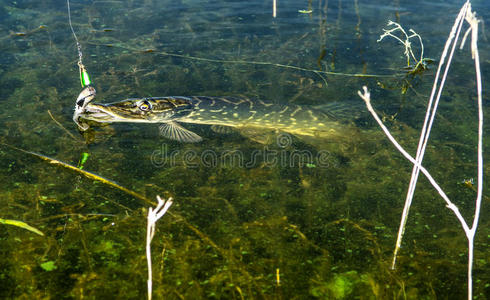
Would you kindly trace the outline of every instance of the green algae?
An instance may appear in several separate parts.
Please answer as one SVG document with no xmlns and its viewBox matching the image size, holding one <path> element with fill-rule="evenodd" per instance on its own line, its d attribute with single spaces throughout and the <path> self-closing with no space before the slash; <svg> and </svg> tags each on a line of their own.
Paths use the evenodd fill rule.
<svg viewBox="0 0 490 300">
<path fill-rule="evenodd" d="M 354 297 L 353 293 L 355 290 L 357 295 L 362 295 L 363 299 L 376 299 L 375 295 L 369 288 L 369 282 L 368 275 L 365 274 L 359 275 L 357 271 L 348 271 L 340 274 L 335 274 L 332 280 L 323 284 L 322 286 L 318 286 L 311 289 L 310 292 L 315 298 L 330 299 L 350 299 Z"/>
<path fill-rule="evenodd" d="M 40 263 L 40 267 L 44 270 L 48 272 L 57 269 L 57 266 L 56 266 L 54 261 L 48 261 L 46 262 L 45 262 L 41 264 Z"/>
</svg>

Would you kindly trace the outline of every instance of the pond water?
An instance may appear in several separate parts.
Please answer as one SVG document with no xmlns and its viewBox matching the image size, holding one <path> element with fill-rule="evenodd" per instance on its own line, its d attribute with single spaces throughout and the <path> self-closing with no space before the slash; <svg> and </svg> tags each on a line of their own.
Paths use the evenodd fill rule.
<svg viewBox="0 0 490 300">
<path fill-rule="evenodd" d="M 201 143 L 182 143 L 161 137 L 158 124 L 116 123 L 80 133 L 72 119 L 75 101 L 81 90 L 75 41 L 69 27 L 66 1 L 1 0 L 0 13 L 0 220 L 20 220 L 44 232 L 44 237 L 10 224 L 0 224 L 0 298 L 107 299 L 141 299 L 147 296 L 147 270 L 145 252 L 147 209 L 156 203 L 156 196 L 175 199 L 168 213 L 160 220 L 152 243 L 154 299 L 461 299 L 466 297 L 467 243 L 461 225 L 426 179 L 420 176 L 395 271 L 390 268 L 396 237 L 412 167 L 385 137 L 356 92 L 366 85 L 371 91 L 372 103 L 396 139 L 410 152 L 414 154 L 441 52 L 463 1 L 384 0 L 380 1 L 277 0 L 277 17 L 272 17 L 272 0 L 230 1 L 207 0 L 71 1 L 72 24 L 82 47 L 83 61 L 97 90 L 96 102 L 106 103 L 134 97 L 178 96 L 243 96 L 285 106 L 328 107 L 335 118 L 330 136 L 305 136 L 285 131 L 250 132 L 244 128 L 224 133 L 207 125 L 182 124 L 204 138 Z M 473 60 L 468 46 L 456 51 L 423 163 L 469 221 L 473 215 L 476 195 L 476 170 L 477 108 Z M 485 186 L 480 223 L 475 241 L 474 299 L 490 299 L 489 230 L 489 191 Z M 377 41 L 390 20 L 418 33 L 423 40 L 426 68 L 414 69 L 416 62 L 412 57 L 408 69 L 404 46 L 391 36 Z M 482 29 L 479 38 L 484 100 L 488 100 L 490 53 L 488 32 Z M 488 25 L 490 10 L 489 1 L 473 1 L 473 10 Z M 97 175 L 90 178 L 52 159 L 80 168 L 84 156 L 83 169 Z M 421 48 L 417 37 L 410 39 L 416 61 L 420 60 Z M 485 179 L 490 175 L 487 155 L 483 156 Z M 488 102 L 484 103 L 485 117 L 490 113 Z M 490 144 L 484 135 L 484 149 L 490 148 Z M 490 133 L 487 121 L 483 134 Z"/>
</svg>

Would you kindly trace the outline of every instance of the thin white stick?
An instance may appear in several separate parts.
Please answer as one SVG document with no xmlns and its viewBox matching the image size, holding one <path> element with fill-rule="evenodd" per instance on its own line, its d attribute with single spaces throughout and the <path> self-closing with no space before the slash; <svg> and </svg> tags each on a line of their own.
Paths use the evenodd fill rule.
<svg viewBox="0 0 490 300">
<path fill-rule="evenodd" d="M 276 2 L 278 1 L 274 0 L 273 1 L 273 18 L 276 18 L 277 14 L 276 4 L 277 4 Z"/>
<path fill-rule="evenodd" d="M 474 253 L 474 239 L 478 225 L 481 206 L 483 183 L 483 120 L 482 97 L 482 86 L 479 56 L 477 45 L 478 29 L 478 20 L 471 9 L 471 5 L 468 0 L 459 13 L 464 12 L 464 18 L 471 26 L 472 39 L 471 44 L 472 57 L 475 62 L 475 69 L 477 85 L 478 103 L 478 147 L 477 151 L 478 161 L 478 185 L 474 216 L 471 228 L 468 225 L 456 206 L 449 199 L 425 168 L 421 164 L 422 159 L 425 149 L 437 106 L 447 74 L 458 38 L 461 29 L 462 23 L 457 26 L 457 31 L 452 50 L 441 82 L 441 86 L 434 105 L 428 126 L 428 130 L 426 134 L 421 134 L 421 138 L 418 151 L 423 137 L 422 150 L 417 152 L 417 159 L 413 159 L 393 137 L 374 110 L 370 101 L 370 94 L 366 86 L 363 87 L 364 93 L 358 92 L 359 96 L 364 100 L 368 109 L 372 115 L 389 139 L 402 154 L 410 161 L 414 164 L 414 171 L 421 171 L 429 180 L 446 202 L 448 208 L 453 211 L 463 228 L 465 232 L 468 242 L 468 300 L 471 300 L 473 295 L 472 272 Z M 405 204 L 404 212 L 395 251 L 394 264 L 396 257 L 396 252 L 399 248 L 398 242 L 401 241 L 405 224 L 404 219 L 408 214 L 408 208 L 407 203 L 409 199 L 407 194 L 407 201 Z M 454 36 L 451 34 L 446 45 L 444 53 L 444 58 L 450 41 Z M 469 31 L 467 31 L 460 47 L 462 47 Z M 428 111 L 426 115 L 426 121 L 430 111 L 431 105 L 429 104 Z M 430 101 L 431 103 L 435 90 L 434 86 Z M 439 72 L 441 66 L 440 64 L 438 71 Z M 414 174 L 412 172 L 412 180 Z M 437 79 L 434 85 L 436 85 Z"/>
<path fill-rule="evenodd" d="M 445 69 L 435 101 L 434 100 L 442 67 L 444 65 L 447 54 L 455 36 L 457 41 L 466 12 L 468 2 L 464 4 L 456 19 L 445 45 L 436 74 L 431 94 L 429 100 L 428 106 L 423 125 L 416 154 L 416 159 L 420 165 L 423 159 L 431 128 L 435 117 L 438 104 L 453 55 L 456 43 L 454 43 Z M 410 208 L 413 198 L 418 178 L 419 172 L 417 164 L 414 165 L 411 178 L 406 198 L 394 251 L 392 264 L 391 268 L 394 269 L 398 252 L 401 247 L 404 232 Z"/>
<path fill-rule="evenodd" d="M 472 58 L 474 59 L 477 85 L 478 105 L 478 114 L 479 118 L 478 127 L 478 147 L 477 151 L 478 161 L 478 165 L 477 196 L 475 206 L 475 212 L 471 229 L 466 234 L 468 241 L 468 299 L 472 298 L 473 289 L 472 282 L 472 271 L 474 252 L 474 238 L 478 224 L 481 206 L 483 183 L 483 120 L 482 97 L 482 85 L 480 67 L 479 54 L 477 45 L 478 33 L 478 25 L 479 21 L 476 17 L 476 13 L 473 13 L 471 9 L 471 5 L 470 3 L 466 14 L 465 19 L 470 25 L 472 36 L 471 44 Z M 461 46 L 463 47 L 465 38 L 464 37 Z"/>
<path fill-rule="evenodd" d="M 148 278 L 147 282 L 148 292 L 148 299 L 151 300 L 152 298 L 152 274 L 151 251 L 151 242 L 153 238 L 155 233 L 156 223 L 167 211 L 172 204 L 172 198 L 168 198 L 168 200 L 162 200 L 158 195 L 157 197 L 158 203 L 154 210 L 151 206 L 149 209 L 147 219 L 148 221 L 147 226 L 146 249 L 146 253 L 148 268 Z"/>
<path fill-rule="evenodd" d="M 402 155 L 407 159 L 413 164 L 417 166 L 420 170 L 427 178 L 432 185 L 438 192 L 445 201 L 448 208 L 452 210 L 460 222 L 462 226 L 465 231 L 469 230 L 468 226 L 465 221 L 458 209 L 449 199 L 442 189 L 435 180 L 430 174 L 425 167 L 424 167 L 409 154 L 396 140 L 391 134 L 372 107 L 370 100 L 370 94 L 366 86 L 363 87 L 364 93 L 358 90 L 358 95 L 364 100 L 369 111 L 377 122 L 388 138 Z"/>
</svg>

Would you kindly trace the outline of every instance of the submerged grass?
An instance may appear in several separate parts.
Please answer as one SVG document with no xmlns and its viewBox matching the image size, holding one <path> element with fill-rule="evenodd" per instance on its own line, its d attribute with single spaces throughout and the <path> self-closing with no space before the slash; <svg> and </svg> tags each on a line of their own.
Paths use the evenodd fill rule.
<svg viewBox="0 0 490 300">
<path fill-rule="evenodd" d="M 158 129 L 147 125 L 106 127 L 90 144 L 77 143 L 62 127 L 76 134 L 71 118 L 74 99 L 79 92 L 75 50 L 66 21 L 65 9 L 50 3 L 20 3 L 1 26 L 30 33 L 24 36 L 2 36 L 0 42 L 5 65 L 0 74 L 1 103 L 0 122 L 1 142 L 42 154 L 72 166 L 52 168 L 47 160 L 40 160 L 22 152 L 0 149 L 0 216 L 5 219 L 24 220 L 46 235 L 26 234 L 12 226 L 0 227 L 0 287 L 0 298 L 145 298 L 147 293 L 147 263 L 144 250 L 147 212 L 135 196 L 72 169 L 83 151 L 91 154 L 84 167 L 97 176 L 113 179 L 129 190 L 153 200 L 156 194 L 176 199 L 164 222 L 159 223 L 152 244 L 154 297 L 188 299 L 211 298 L 241 299 L 246 298 L 275 299 L 305 298 L 350 299 L 355 297 L 406 299 L 463 298 L 466 266 L 464 239 L 453 217 L 439 215 L 442 206 L 428 182 L 419 182 L 414 205 L 398 270 L 389 269 L 401 204 L 399 196 L 405 190 L 411 166 L 394 153 L 368 115 L 357 120 L 358 130 L 341 141 L 335 140 L 315 145 L 330 152 L 331 164 L 326 169 L 313 165 L 272 165 L 263 157 L 252 167 L 189 165 L 183 156 L 178 156 L 175 164 L 152 165 L 151 156 L 165 144 L 169 150 L 183 153 L 237 149 L 247 154 L 265 147 L 234 134 L 221 136 L 200 127 L 193 128 L 206 138 L 202 144 L 190 145 L 158 140 Z M 354 86 L 397 83 L 398 79 L 325 76 L 329 86 L 314 72 L 252 64 L 220 63 L 224 61 L 256 61 L 298 66 L 305 69 L 348 73 L 372 70 L 397 75 L 404 59 L 376 45 L 374 33 L 384 25 L 370 15 L 363 3 L 358 3 L 359 18 L 350 21 L 351 2 L 320 1 L 311 16 L 302 14 L 298 17 L 279 6 L 277 22 L 296 20 L 293 33 L 283 25 L 265 23 L 271 18 L 269 5 L 264 14 L 248 12 L 236 15 L 238 8 L 197 9 L 192 1 L 148 2 L 96 2 L 84 5 L 72 2 L 74 26 L 84 47 L 84 59 L 98 90 L 98 101 L 105 102 L 136 96 L 245 94 L 281 103 L 316 104 L 354 97 Z M 475 192 L 461 181 L 472 178 L 474 161 L 471 125 L 462 123 L 462 112 L 473 112 L 464 102 L 466 91 L 450 85 L 447 92 L 452 97 L 444 102 L 450 113 L 442 116 L 423 165 L 442 167 L 433 177 L 448 178 L 447 191 L 466 217 L 473 212 L 466 199 Z M 393 135 L 414 152 L 418 116 L 423 118 L 424 94 L 428 92 L 430 69 L 406 92 L 410 97 L 395 118 L 387 119 Z M 475 298 L 488 299 L 489 264 L 484 260 L 488 247 L 488 220 L 482 218 L 475 249 Z M 400 89 L 381 89 L 374 94 L 386 116 L 400 110 Z M 315 151 L 314 147 L 294 138 L 291 149 Z M 413 14 L 401 17 L 422 25 L 421 15 Z M 465 77 L 468 71 L 456 63 L 453 70 Z M 245 24 L 269 24 L 259 31 Z M 48 29 L 30 32 L 42 22 Z M 424 50 L 434 58 L 432 43 Z M 425 37 L 429 29 L 416 28 Z M 217 61 L 195 60 L 189 56 Z M 174 58 L 163 53 L 183 55 Z M 48 115 L 48 108 L 59 125 Z"/>
<path fill-rule="evenodd" d="M 22 221 L 17 220 L 5 219 L 0 218 L 0 223 L 3 224 L 10 225 L 22 228 L 35 233 L 39 235 L 44 236 L 44 234 L 39 230 L 34 227 L 33 227 Z"/>
</svg>

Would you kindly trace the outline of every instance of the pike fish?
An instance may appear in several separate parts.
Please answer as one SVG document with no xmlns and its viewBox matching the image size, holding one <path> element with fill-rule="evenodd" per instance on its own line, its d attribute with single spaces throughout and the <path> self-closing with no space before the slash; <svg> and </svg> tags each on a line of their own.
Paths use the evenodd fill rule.
<svg viewBox="0 0 490 300">
<path fill-rule="evenodd" d="M 202 140 L 200 136 L 185 128 L 180 124 L 185 123 L 212 125 L 212 129 L 217 132 L 229 132 L 230 128 L 238 129 L 242 134 L 251 137 L 252 133 L 268 131 L 285 132 L 298 136 L 317 137 L 327 137 L 333 134 L 343 126 L 339 117 L 351 113 L 347 107 L 338 103 L 315 106 L 287 105 L 279 105 L 245 97 L 170 96 L 128 99 L 117 102 L 104 104 L 91 102 L 95 96 L 95 88 L 87 87 L 81 93 L 77 100 L 73 119 L 83 132 L 90 127 L 86 121 L 92 121 L 100 123 L 126 122 L 137 123 L 160 123 L 160 133 L 167 138 L 183 142 L 198 142 Z"/>
</svg>

